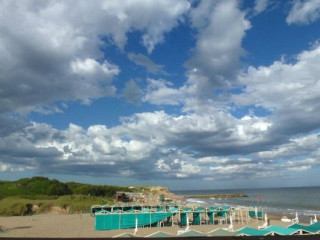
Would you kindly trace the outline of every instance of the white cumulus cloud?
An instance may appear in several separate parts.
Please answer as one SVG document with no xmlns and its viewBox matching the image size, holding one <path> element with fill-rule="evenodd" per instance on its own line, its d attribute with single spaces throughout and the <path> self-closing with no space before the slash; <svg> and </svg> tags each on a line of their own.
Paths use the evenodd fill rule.
<svg viewBox="0 0 320 240">
<path fill-rule="evenodd" d="M 306 0 L 304 1 L 298 0 L 293 2 L 293 5 L 285 21 L 289 24 L 309 24 L 316 21 L 320 16 L 320 1 L 318 0 Z"/>
</svg>

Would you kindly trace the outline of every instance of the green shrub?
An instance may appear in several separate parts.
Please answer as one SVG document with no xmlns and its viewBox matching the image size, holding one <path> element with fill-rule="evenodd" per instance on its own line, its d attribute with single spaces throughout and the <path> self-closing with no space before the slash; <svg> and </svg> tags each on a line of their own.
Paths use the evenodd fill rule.
<svg viewBox="0 0 320 240">
<path fill-rule="evenodd" d="M 107 203 L 109 204 L 113 204 L 112 198 L 81 195 L 68 195 L 66 196 L 62 196 L 58 198 L 52 199 L 30 199 L 15 197 L 11 197 L 0 200 L 0 215 L 5 216 L 17 216 L 33 214 L 38 214 L 50 212 L 54 206 L 56 206 L 69 211 L 69 213 L 75 213 L 81 211 L 85 213 L 89 213 L 92 205 L 99 204 L 103 205 Z M 39 207 L 36 213 L 32 212 L 33 205 L 37 205 Z"/>
</svg>

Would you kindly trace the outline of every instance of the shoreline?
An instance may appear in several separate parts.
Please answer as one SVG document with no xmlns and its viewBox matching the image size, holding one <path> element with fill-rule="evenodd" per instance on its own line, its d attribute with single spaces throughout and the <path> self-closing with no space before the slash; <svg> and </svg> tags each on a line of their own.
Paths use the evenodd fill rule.
<svg viewBox="0 0 320 240">
<path fill-rule="evenodd" d="M 225 205 L 230 206 L 236 208 L 250 208 L 257 207 L 263 210 L 263 212 L 270 214 L 274 214 L 293 215 L 297 212 L 300 218 L 307 219 L 303 221 L 309 221 L 311 217 L 315 215 L 315 214 L 320 216 L 320 208 L 315 209 L 299 208 L 294 208 L 294 206 L 289 207 L 279 206 L 268 206 L 269 203 L 262 200 L 257 202 L 251 201 L 251 204 L 246 203 L 246 197 L 251 197 L 246 194 L 242 193 L 237 193 L 232 197 L 233 194 L 221 194 L 226 196 L 220 198 L 216 197 L 211 198 L 212 194 L 192 195 L 176 195 L 181 197 L 186 205 L 193 205 L 212 206 L 210 205 L 217 206 L 221 206 Z M 242 199 L 244 198 L 244 202 L 238 201 L 233 201 L 237 198 Z M 212 203 L 208 202 L 207 200 L 212 200 Z M 236 195 L 246 195 L 243 197 Z M 221 195 L 219 194 L 215 194 L 216 196 Z"/>
<path fill-rule="evenodd" d="M 212 198 L 231 198 L 248 197 L 248 195 L 239 193 L 234 193 L 236 194 L 217 194 L 195 195 L 179 195 L 177 196 L 182 196 L 184 199 L 191 198 L 203 199 Z"/>
</svg>

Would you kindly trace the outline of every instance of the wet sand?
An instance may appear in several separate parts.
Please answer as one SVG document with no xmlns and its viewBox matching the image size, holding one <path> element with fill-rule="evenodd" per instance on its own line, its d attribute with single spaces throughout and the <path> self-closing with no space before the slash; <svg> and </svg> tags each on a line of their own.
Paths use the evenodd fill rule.
<svg viewBox="0 0 320 240">
<path fill-rule="evenodd" d="M 111 230 L 103 231 L 98 231 L 94 230 L 94 226 L 95 218 L 87 214 L 39 214 L 41 215 L 26 216 L 0 217 L 0 226 L 6 230 L 5 232 L 0 232 L 0 237 L 24 237 L 39 238 L 43 237 L 48 238 L 95 238 L 112 237 L 127 232 L 133 234 L 134 229 Z M 185 229 L 178 226 L 173 226 L 171 227 L 163 227 L 139 228 L 137 235 L 140 236 L 146 236 L 158 231 L 163 231 L 177 236 L 177 231 Z M 206 233 L 217 228 L 227 228 L 229 224 L 220 224 L 218 225 L 190 225 L 191 229 Z M 265 220 L 259 220 L 251 219 L 249 223 L 242 224 L 238 223 L 234 223 L 234 229 L 235 231 L 246 226 L 256 227 L 263 224 Z M 282 215 L 267 215 L 271 225 L 287 226 L 291 224 L 288 223 L 284 223 L 280 221 Z"/>
</svg>

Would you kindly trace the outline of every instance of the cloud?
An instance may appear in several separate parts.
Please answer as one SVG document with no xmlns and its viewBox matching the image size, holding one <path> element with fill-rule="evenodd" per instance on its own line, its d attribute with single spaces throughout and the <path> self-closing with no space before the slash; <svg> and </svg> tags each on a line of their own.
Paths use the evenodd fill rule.
<svg viewBox="0 0 320 240">
<path fill-rule="evenodd" d="M 140 105 L 141 104 L 141 100 L 142 92 L 140 88 L 136 83 L 134 80 L 131 80 L 127 82 L 123 91 L 123 94 L 126 99 L 129 103 L 132 103 L 136 105 Z"/>
<path fill-rule="evenodd" d="M 232 100 L 238 105 L 243 106 L 253 105 L 262 107 L 271 111 L 272 113 L 268 119 L 273 123 L 270 131 L 280 139 L 284 137 L 287 138 L 296 134 L 303 134 L 319 128 L 320 115 L 316 113 L 320 111 L 318 102 L 320 101 L 320 94 L 317 90 L 320 86 L 318 65 L 320 62 L 320 47 L 317 43 L 309 50 L 299 53 L 296 57 L 295 62 L 291 63 L 286 63 L 284 59 L 280 61 L 275 61 L 271 66 L 250 67 L 240 78 L 240 82 L 245 88 L 241 94 L 232 96 Z"/>
<path fill-rule="evenodd" d="M 250 28 L 250 23 L 246 18 L 245 12 L 240 11 L 237 1 L 229 0 L 227 1 L 201 1 L 196 7 L 191 9 L 189 13 L 189 18 L 193 27 L 196 31 L 196 44 L 191 53 L 190 59 L 186 62 L 187 72 L 186 71 L 187 81 L 181 88 L 175 88 L 170 82 L 163 80 L 160 81 L 150 80 L 144 97 L 143 101 L 158 105 L 183 105 L 183 110 L 187 112 L 191 111 L 204 112 L 219 108 L 224 108 L 225 97 L 214 94 L 215 89 L 229 88 L 236 81 L 236 77 L 239 72 L 239 65 L 240 57 L 245 53 L 241 46 L 241 42 L 245 36 L 245 32 Z"/>
<path fill-rule="evenodd" d="M 110 64 L 106 61 L 105 61 L 101 64 L 95 60 L 93 59 L 88 58 L 84 60 L 82 60 L 78 59 L 74 61 L 71 62 L 71 68 L 73 72 L 73 73 L 78 74 L 82 76 L 89 76 L 91 81 L 95 79 L 105 79 L 110 81 L 110 76 L 116 75 L 120 72 L 119 71 L 118 67 Z"/>
<path fill-rule="evenodd" d="M 41 173 L 113 177 L 127 177 L 144 180 L 171 179 L 200 179 L 225 181 L 251 179 L 263 179 L 271 176 L 284 177 L 290 176 L 298 171 L 303 172 L 313 168 L 319 167 L 320 148 L 317 134 L 311 134 L 292 138 L 290 142 L 276 145 L 269 144 L 276 140 L 270 136 L 268 123 L 263 119 L 256 117 L 248 116 L 241 119 L 237 119 L 225 113 L 200 115 L 194 114 L 171 116 L 162 111 L 152 113 L 146 112 L 122 118 L 122 124 L 109 129 L 104 125 L 93 125 L 86 129 L 71 123 L 66 130 L 58 130 L 46 124 L 32 123 L 13 128 L 8 132 L 4 132 L 0 139 L 0 159 L 1 171 L 24 171 L 29 169 Z M 276 167 L 280 171 L 273 171 Z"/>
<path fill-rule="evenodd" d="M 285 21 L 289 24 L 309 24 L 316 21 L 320 16 L 320 1 L 318 0 L 308 0 L 304 1 L 298 0 L 294 2 L 293 1 L 293 5 Z"/>
<path fill-rule="evenodd" d="M 1 73 L 0 80 L 0 86 L 3 90 L 0 94 L 0 112 L 28 112 L 33 110 L 47 113 L 61 111 L 52 104 L 58 101 L 79 100 L 87 104 L 93 99 L 114 95 L 116 90 L 112 82 L 113 78 L 120 73 L 120 67 L 107 60 L 100 60 L 103 55 L 101 48 L 105 41 L 113 43 L 121 49 L 126 45 L 128 32 L 141 31 L 143 45 L 151 52 L 157 44 L 163 42 L 165 34 L 180 23 L 190 6 L 189 1 L 151 1 L 138 0 L 117 2 L 111 1 L 101 1 L 91 4 L 84 2 L 79 3 L 74 1 L 63 2 L 55 1 L 48 1 L 40 3 L 33 1 L 1 1 L 0 6 L 2 10 L 0 14 L 0 69 Z"/>
<path fill-rule="evenodd" d="M 15 167 L 14 165 L 8 164 L 4 164 L 0 162 L 0 172 L 12 172 L 10 173 L 17 172 L 22 172 L 28 169 L 29 169 L 31 168 Z"/>
<path fill-rule="evenodd" d="M 266 151 L 262 151 L 256 154 L 255 157 L 261 159 L 265 160 L 280 159 L 292 159 L 298 157 L 309 156 L 313 158 L 318 158 L 320 155 L 320 151 L 318 150 L 320 146 L 320 143 L 317 134 L 309 134 L 309 135 L 298 137 L 291 138 L 288 143 L 283 144 Z"/>
<path fill-rule="evenodd" d="M 232 154 L 238 154 L 258 151 L 259 148 L 265 148 L 266 139 L 263 138 L 268 135 L 268 131 L 264 128 L 252 128 L 251 126 L 260 122 L 263 123 L 263 119 L 255 118 L 237 120 L 229 114 L 222 112 L 208 113 L 203 115 L 193 114 L 187 114 L 174 117 L 161 111 L 152 113 L 141 113 L 125 119 L 125 131 L 131 133 L 131 138 L 136 139 L 140 139 L 144 141 L 149 141 L 153 144 L 168 146 L 174 146 L 180 148 L 187 148 L 204 156 Z M 154 128 L 154 132 L 149 130 Z"/>
<path fill-rule="evenodd" d="M 128 58 L 136 64 L 146 68 L 147 71 L 153 74 L 157 74 L 168 75 L 163 69 L 164 66 L 155 63 L 148 57 L 142 54 L 137 54 L 130 52 L 132 53 L 128 53 Z"/>
<path fill-rule="evenodd" d="M 192 56 L 185 65 L 189 68 L 188 77 L 188 84 L 195 86 L 201 94 L 211 90 L 216 87 L 226 86 L 229 82 L 233 82 L 238 71 L 239 63 L 239 59 L 244 53 L 241 44 L 242 40 L 245 35 L 245 31 L 250 28 L 250 23 L 245 18 L 245 13 L 239 10 L 237 1 L 227 0 L 229 1 L 213 1 L 209 3 L 206 1 L 201 2 L 198 7 L 191 11 L 190 16 L 193 25 L 198 31 L 195 49 Z"/>
<path fill-rule="evenodd" d="M 183 98 L 185 94 L 185 93 L 184 89 L 177 89 L 173 88 L 173 83 L 170 82 L 162 79 L 157 79 L 159 80 L 148 78 L 147 81 L 148 83 L 145 94 L 144 93 L 143 100 L 145 102 L 149 102 L 153 104 L 160 105 L 179 105 L 183 102 L 184 102 Z"/>
<path fill-rule="evenodd" d="M 320 155 L 319 136 L 319 77 L 320 48 L 317 43 L 311 48 L 298 54 L 292 62 L 281 59 L 268 66 L 249 67 L 241 71 L 239 67 L 240 58 L 245 53 L 241 44 L 250 25 L 245 12 L 240 10 L 237 1 L 198 1 L 192 11 L 188 1 L 142 1 L 105 1 L 94 4 L 67 2 L 25 2 L 2 1 L 0 17 L 0 109 L 0 171 L 4 172 L 29 170 L 44 173 L 113 177 L 148 180 L 154 179 L 185 180 L 227 181 L 232 182 L 274 178 L 283 179 L 318 168 Z M 148 103 L 169 106 L 167 111 L 144 111 L 121 118 L 120 124 L 111 128 L 104 125 L 91 125 L 87 128 L 71 123 L 66 129 L 58 129 L 46 123 L 27 122 L 13 116 L 15 112 L 41 111 L 42 113 L 57 112 L 66 107 L 63 103 L 53 104 L 57 101 L 81 101 L 88 104 L 94 99 L 115 94 L 114 78 L 120 74 L 122 68 L 109 60 L 104 60 L 100 47 L 104 44 L 102 39 L 117 46 L 123 54 L 126 45 L 128 34 L 137 31 L 142 35 L 141 42 L 150 54 L 156 46 L 164 41 L 165 34 L 184 21 L 187 13 L 195 34 L 195 45 L 186 64 L 186 83 L 176 88 L 174 82 L 164 79 L 147 78 L 145 88 L 141 89 L 136 80 L 132 79 L 126 83 L 123 94 L 127 101 L 136 104 Z M 129 53 L 128 57 L 151 73 L 162 74 L 163 67 L 142 54 Z M 254 110 L 237 117 L 232 115 L 231 110 L 250 107 Z M 265 9 L 267 2 L 261 1 L 255 4 L 257 12 Z M 256 108 L 264 109 L 269 113 L 262 117 L 254 113 Z M 237 94 L 229 90 L 239 86 Z M 172 107 L 179 111 L 171 111 Z"/>
<path fill-rule="evenodd" d="M 269 4 L 269 0 L 255 0 L 254 7 L 254 14 L 256 15 L 261 13 L 265 11 L 267 8 Z"/>
</svg>

